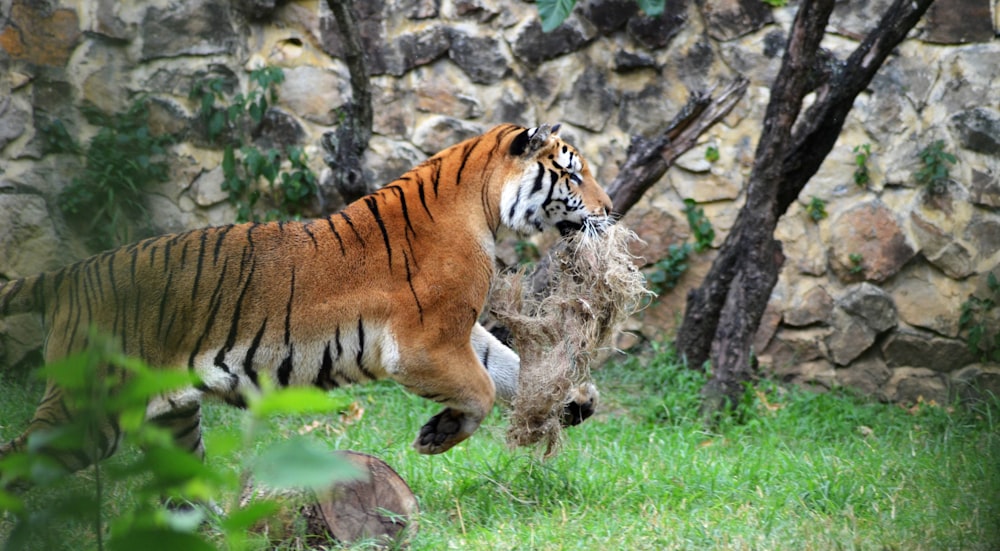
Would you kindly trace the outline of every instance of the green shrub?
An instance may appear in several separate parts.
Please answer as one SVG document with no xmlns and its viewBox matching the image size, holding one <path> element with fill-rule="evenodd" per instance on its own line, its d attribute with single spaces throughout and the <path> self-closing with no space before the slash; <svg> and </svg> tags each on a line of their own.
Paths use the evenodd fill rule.
<svg viewBox="0 0 1000 551">
<path fill-rule="evenodd" d="M 89 122 L 100 128 L 83 150 L 74 144 L 59 120 L 47 127 L 46 140 L 55 151 L 73 153 L 82 151 L 85 163 L 80 176 L 76 177 L 59 195 L 58 204 L 72 222 L 84 225 L 89 245 L 95 249 L 106 249 L 132 241 L 149 233 L 149 229 L 135 224 L 148 218 L 144 198 L 151 185 L 168 180 L 168 164 L 163 158 L 165 147 L 175 139 L 169 135 L 153 135 L 148 125 L 148 105 L 146 97 L 140 97 L 124 113 L 106 114 L 92 108 L 82 109 Z"/>
<path fill-rule="evenodd" d="M 224 178 L 222 187 L 237 210 L 237 222 L 295 219 L 300 217 L 318 191 L 317 177 L 308 166 L 306 153 L 299 147 L 287 146 L 280 151 L 274 148 L 263 151 L 252 144 L 251 135 L 261 123 L 270 105 L 277 101 L 277 87 L 284 79 L 284 72 L 278 67 L 265 67 L 251 72 L 250 78 L 253 88 L 246 94 L 239 93 L 230 98 L 226 97 L 224 82 L 221 78 L 205 79 L 195 82 L 188 96 L 199 104 L 199 116 L 209 141 L 222 146 L 224 150 L 222 166 Z M 286 160 L 289 167 L 282 166 Z"/>
<path fill-rule="evenodd" d="M 923 166 L 915 175 L 918 182 L 935 195 L 943 192 L 950 178 L 949 164 L 955 164 L 958 158 L 944 150 L 945 140 L 936 140 L 922 150 L 918 154 Z"/>
<path fill-rule="evenodd" d="M 987 282 L 990 295 L 984 298 L 977 297 L 971 294 L 961 306 L 961 312 L 959 322 L 960 331 L 965 333 L 968 349 L 979 357 L 980 361 L 987 362 L 1000 362 L 1000 329 L 995 327 L 991 329 L 990 322 L 997 323 L 995 316 L 990 317 L 1000 301 L 1000 282 L 994 274 L 990 273 L 987 278 Z"/>
<path fill-rule="evenodd" d="M 687 260 L 693 249 L 692 245 L 687 243 L 669 245 L 667 256 L 654 263 L 651 270 L 646 273 L 646 280 L 649 287 L 653 292 L 658 294 L 674 288 L 688 267 Z"/>
<path fill-rule="evenodd" d="M 295 437 L 270 445 L 258 453 L 251 452 L 256 441 L 269 429 L 269 419 L 277 414 L 326 412 L 344 408 L 348 402 L 312 388 L 291 388 L 272 392 L 265 383 L 263 394 L 248 397 L 249 418 L 235 444 L 235 456 L 243 458 L 242 472 L 210 468 L 186 451 L 178 448 L 167 431 L 144 421 L 148 399 L 167 391 L 191 385 L 195 380 L 187 370 L 152 370 L 138 361 L 120 355 L 109 342 L 92 334 L 89 342 L 96 343 L 89 350 L 46 366 L 40 372 L 62 386 L 67 406 L 74 414 L 69 425 L 38 430 L 30 436 L 26 452 L 8 455 L 0 462 L 1 488 L 16 480 L 30 481 L 35 487 L 31 492 L 51 492 L 55 494 L 45 510 L 31 510 L 21 496 L 0 489 L 0 509 L 14 525 L 3 549 L 52 548 L 66 536 L 64 531 L 52 527 L 84 524 L 98 549 L 216 549 L 214 540 L 221 538 L 229 549 L 246 548 L 248 528 L 279 507 L 264 499 L 242 509 L 237 504 L 245 476 L 274 489 L 297 487 L 320 489 L 354 474 L 329 448 L 310 437 Z M 68 473 L 42 449 L 79 450 L 94 458 L 100 452 L 85 435 L 96 434 L 108 419 L 117 419 L 128 444 L 143 448 L 144 453 L 108 467 L 99 461 L 93 467 L 89 485 L 63 492 Z M 198 505 L 184 509 L 168 509 L 161 498 L 181 503 L 204 504 L 227 499 L 231 505 L 225 519 L 214 519 L 210 510 Z M 106 487 L 128 483 L 133 489 L 125 502 L 107 493 Z M 201 525 L 213 520 L 217 534 L 200 530 Z"/>
<path fill-rule="evenodd" d="M 814 196 L 813 195 L 806 207 L 806 213 L 814 222 L 818 222 L 824 219 L 828 216 L 826 209 L 826 201 L 821 198 Z"/>
<path fill-rule="evenodd" d="M 697 252 L 703 252 L 711 247 L 715 237 L 715 232 L 703 209 L 697 206 L 697 203 L 692 199 L 684 199 L 684 212 L 695 240 L 694 250 Z"/>
<path fill-rule="evenodd" d="M 685 199 L 683 211 L 685 214 L 694 239 L 694 244 L 687 243 L 671 244 L 668 248 L 667 256 L 657 261 L 646 273 L 647 284 L 653 292 L 659 294 L 676 286 L 679 280 L 688 267 L 688 259 L 693 252 L 704 252 L 710 248 L 715 238 L 715 232 L 703 209 L 698 207 L 696 202 L 691 199 Z"/>
<path fill-rule="evenodd" d="M 867 164 L 871 154 L 871 148 L 870 144 L 866 143 L 856 147 L 852 150 L 855 154 L 855 169 L 853 174 L 854 182 L 859 187 L 865 187 L 871 183 L 871 175 Z"/>
</svg>

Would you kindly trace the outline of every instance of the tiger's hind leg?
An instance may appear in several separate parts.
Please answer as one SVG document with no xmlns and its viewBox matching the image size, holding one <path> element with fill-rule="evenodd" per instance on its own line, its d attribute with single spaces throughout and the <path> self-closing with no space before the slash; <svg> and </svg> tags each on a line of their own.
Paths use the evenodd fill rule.
<svg viewBox="0 0 1000 551">
<path fill-rule="evenodd" d="M 0 459 L 12 454 L 27 451 L 33 435 L 46 430 L 72 429 L 78 438 L 75 446 L 71 447 L 53 442 L 32 445 L 32 451 L 51 458 L 68 473 L 79 471 L 114 454 L 123 438 L 117 419 L 91 420 L 87 420 L 73 419 L 73 414 L 66 405 L 62 389 L 51 381 L 48 381 L 44 395 L 27 429 L 14 439 L 0 446 Z M 28 480 L 12 480 L 8 487 L 17 490 L 27 490 L 33 483 Z"/>
<path fill-rule="evenodd" d="M 494 384 L 474 353 L 471 346 L 467 345 L 460 352 L 436 355 L 428 364 L 410 368 L 393 377 L 411 392 L 444 405 L 445 409 L 435 415 L 421 428 L 413 446 L 420 454 L 441 454 L 471 436 L 477 429 L 492 407 L 495 395 Z"/>
<path fill-rule="evenodd" d="M 191 392 L 169 397 L 157 397 L 152 400 L 147 408 L 147 420 L 170 433 L 174 443 L 180 450 L 187 451 L 203 462 L 205 455 L 201 426 L 201 406 L 200 393 Z M 222 510 L 212 501 L 191 503 L 183 499 L 179 500 L 167 495 L 161 495 L 161 501 L 170 509 L 184 511 L 203 506 L 222 515 Z"/>
<path fill-rule="evenodd" d="M 170 433 L 175 443 L 179 449 L 189 452 L 200 460 L 204 460 L 205 452 L 202 438 L 201 423 L 201 404 L 200 397 L 194 396 L 186 396 L 181 400 L 155 399 L 147 410 L 147 419 Z"/>
</svg>

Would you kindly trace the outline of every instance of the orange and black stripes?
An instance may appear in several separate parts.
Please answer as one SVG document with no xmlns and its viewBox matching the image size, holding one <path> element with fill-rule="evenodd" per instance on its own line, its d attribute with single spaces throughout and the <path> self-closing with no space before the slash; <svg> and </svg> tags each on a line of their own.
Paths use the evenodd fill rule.
<svg viewBox="0 0 1000 551">
<path fill-rule="evenodd" d="M 374 219 L 382 236 L 388 259 L 389 272 L 392 273 L 392 248 L 386 227 L 378 208 L 377 196 L 366 196 L 364 200 Z"/>
<path fill-rule="evenodd" d="M 423 428 L 415 446 L 423 453 L 440 453 L 470 435 L 492 405 L 496 388 L 516 388 L 517 358 L 511 350 L 492 352 L 481 335 L 474 351 L 470 345 L 477 317 L 487 298 L 493 267 L 490 242 L 501 224 L 527 233 L 546 224 L 581 225 L 581 220 L 544 219 L 537 211 L 551 204 L 554 212 L 583 206 L 581 177 L 590 185 L 586 208 L 595 213 L 606 198 L 569 150 L 559 151 L 547 128 L 531 130 L 507 124 L 436 155 L 382 189 L 329 216 L 313 220 L 227 225 L 143 240 L 53 272 L 0 284 L 0 314 L 40 312 L 50 335 L 45 348 L 49 361 L 86 348 L 90 326 L 116 337 L 126 354 L 139 356 L 154 368 L 190 370 L 200 378 L 198 385 L 151 400 L 150 419 L 168 428 L 181 446 L 202 454 L 200 398 L 209 393 L 237 406 L 268 376 L 281 386 L 304 384 L 328 388 L 389 376 L 410 391 L 449 406 Z M 55 386 L 42 402 L 28 431 L 0 449 L 0 456 L 24 446 L 31 430 L 62 424 L 72 415 Z M 122 431 L 112 419 L 94 438 L 102 456 L 111 454 L 117 446 Z M 69 468 L 80 468 L 91 459 L 80 453 L 61 453 L 57 459 Z M 505 374 L 495 387 L 490 380 L 497 372 Z"/>
</svg>

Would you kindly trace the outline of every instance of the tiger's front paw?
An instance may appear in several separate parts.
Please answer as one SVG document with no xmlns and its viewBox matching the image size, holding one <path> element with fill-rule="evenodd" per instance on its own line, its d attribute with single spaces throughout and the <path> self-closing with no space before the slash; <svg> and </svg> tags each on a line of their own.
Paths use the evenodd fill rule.
<svg viewBox="0 0 1000 551">
<path fill-rule="evenodd" d="M 574 426 L 579 424 L 591 416 L 595 412 L 599 398 L 599 392 L 593 384 L 588 382 L 571 389 L 567 398 L 561 418 L 561 422 L 562 426 Z"/>
<path fill-rule="evenodd" d="M 413 446 L 421 454 L 438 454 L 446 451 L 467 438 L 478 428 L 479 422 L 467 414 L 451 408 L 446 408 L 434 416 L 421 428 Z"/>
</svg>

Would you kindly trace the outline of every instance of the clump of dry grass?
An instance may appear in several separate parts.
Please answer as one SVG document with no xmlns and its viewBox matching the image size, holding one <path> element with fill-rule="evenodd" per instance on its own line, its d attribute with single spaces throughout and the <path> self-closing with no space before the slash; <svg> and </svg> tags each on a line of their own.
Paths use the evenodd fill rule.
<svg viewBox="0 0 1000 551">
<path fill-rule="evenodd" d="M 507 440 L 512 447 L 545 442 L 547 455 L 553 452 L 561 434 L 560 419 L 570 390 L 590 379 L 591 368 L 611 345 L 614 337 L 628 317 L 636 312 L 649 294 L 643 276 L 634 265 L 626 244 L 637 238 L 633 232 L 617 223 L 598 235 L 583 232 L 560 241 L 553 249 L 541 292 L 531 293 L 530 275 L 522 271 L 499 275 L 494 282 L 492 312 L 499 322 L 509 329 L 521 359 L 518 394 L 512 405 Z"/>
</svg>

